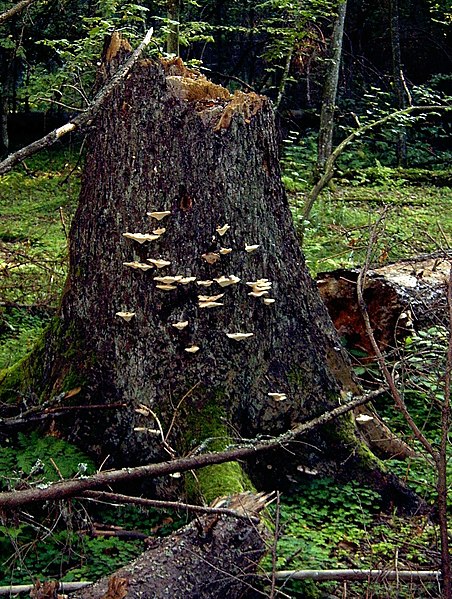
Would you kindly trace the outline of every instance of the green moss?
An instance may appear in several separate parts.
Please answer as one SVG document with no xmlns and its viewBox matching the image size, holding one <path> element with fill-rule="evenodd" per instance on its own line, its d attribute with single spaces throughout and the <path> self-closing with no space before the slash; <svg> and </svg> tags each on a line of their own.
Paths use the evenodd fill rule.
<svg viewBox="0 0 452 599">
<path fill-rule="evenodd" d="M 387 469 L 382 461 L 378 459 L 365 443 L 359 440 L 356 435 L 354 419 L 352 413 L 349 413 L 336 420 L 332 424 L 326 425 L 324 429 L 325 433 L 333 443 L 339 446 L 351 446 L 356 457 L 359 458 L 360 468 L 371 471 L 377 469 L 385 473 Z M 354 446 L 352 447 L 353 442 Z"/>
<path fill-rule="evenodd" d="M 71 326 L 64 330 L 59 317 L 54 317 L 39 337 L 30 353 L 10 367 L 0 371 L 0 401 L 11 403 L 24 395 L 32 394 L 42 402 L 57 394 L 85 385 L 86 381 L 81 372 L 81 364 L 85 364 L 86 360 L 82 358 L 83 349 L 80 340 Z M 46 364 L 50 366 L 50 373 L 45 373 L 44 369 Z"/>
<path fill-rule="evenodd" d="M 217 497 L 238 493 L 248 490 L 253 490 L 252 484 L 238 462 L 230 462 L 222 464 L 214 465 L 206 467 L 186 476 L 186 495 L 193 500 L 202 500 L 209 503 Z M 204 402 L 196 409 L 191 410 L 187 417 L 187 433 L 186 437 L 187 447 L 192 448 L 204 443 L 209 451 L 220 451 L 225 449 L 231 442 L 225 416 L 225 411 L 217 397 Z"/>
</svg>

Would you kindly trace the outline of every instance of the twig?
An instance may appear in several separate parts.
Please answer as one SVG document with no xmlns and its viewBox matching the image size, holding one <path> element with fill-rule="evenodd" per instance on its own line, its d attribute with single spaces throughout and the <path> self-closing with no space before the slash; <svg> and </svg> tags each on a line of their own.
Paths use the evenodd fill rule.
<svg viewBox="0 0 452 599">
<path fill-rule="evenodd" d="M 31 503 L 68 498 L 88 490 L 96 489 L 108 485 L 146 478 L 150 479 L 176 473 L 241 459 L 255 455 L 260 452 L 280 448 L 294 441 L 300 436 L 317 427 L 325 424 L 351 411 L 357 407 L 371 401 L 386 391 L 386 388 L 381 388 L 358 397 L 327 412 L 305 423 L 299 424 L 292 429 L 272 439 L 262 441 L 257 439 L 252 443 L 219 452 L 181 458 L 170 461 L 123 469 L 101 472 L 91 476 L 52 484 L 43 489 L 27 489 L 19 491 L 0 493 L 0 508 L 14 508 Z"/>
<path fill-rule="evenodd" d="M 452 582 L 451 559 L 449 549 L 448 522 L 448 478 L 447 474 L 448 456 L 449 434 L 451 426 L 451 407 L 450 403 L 451 399 L 452 375 L 452 260 L 451 262 L 448 282 L 447 295 L 449 322 L 449 334 L 444 387 L 444 394 L 441 409 L 441 432 L 440 447 L 437 460 L 437 467 L 438 479 L 437 484 L 438 506 L 438 514 L 441 543 L 441 567 L 443 579 L 443 595 L 445 599 L 451 599 L 452 595 Z"/>
<path fill-rule="evenodd" d="M 416 439 L 420 442 L 427 452 L 436 462 L 438 458 L 438 454 L 414 421 L 406 406 L 404 401 L 397 388 L 393 377 L 387 365 L 384 357 L 376 341 L 363 295 L 366 277 L 370 264 L 372 251 L 377 237 L 378 227 L 385 215 L 384 211 L 375 224 L 370 237 L 368 249 L 365 262 L 359 274 L 357 282 L 357 296 L 358 304 L 365 326 L 366 332 L 373 350 L 375 354 L 379 368 L 385 380 L 395 404 L 397 408 L 401 413 Z"/>
<path fill-rule="evenodd" d="M 125 503 L 161 509 L 167 509 L 182 510 L 195 513 L 202 513 L 223 515 L 246 520 L 253 519 L 250 515 L 241 514 L 232 509 L 211 507 L 201 506 L 174 501 L 170 501 L 156 500 L 138 497 L 132 497 L 127 495 L 100 491 L 85 491 L 79 497 L 83 499 L 86 498 L 91 500 L 104 501 L 119 503 Z"/>
<path fill-rule="evenodd" d="M 271 587 L 269 597 L 269 599 L 274 599 L 276 590 L 276 580 L 275 573 L 276 575 L 277 552 L 277 547 L 279 538 L 280 530 L 280 492 L 278 491 L 276 495 L 276 505 L 275 526 L 273 542 L 271 549 L 272 566 L 271 579 Z"/>
<path fill-rule="evenodd" d="M 28 157 L 47 147 L 51 146 L 63 136 L 68 133 L 78 129 L 92 120 L 96 115 L 100 109 L 105 99 L 113 90 L 127 75 L 144 50 L 150 42 L 154 30 L 151 27 L 146 34 L 143 40 L 137 48 L 104 86 L 95 97 L 91 105 L 69 122 L 62 126 L 54 130 L 40 139 L 10 155 L 0 163 L 0 175 L 3 175 L 9 171 L 17 164 L 21 162 Z"/>
</svg>

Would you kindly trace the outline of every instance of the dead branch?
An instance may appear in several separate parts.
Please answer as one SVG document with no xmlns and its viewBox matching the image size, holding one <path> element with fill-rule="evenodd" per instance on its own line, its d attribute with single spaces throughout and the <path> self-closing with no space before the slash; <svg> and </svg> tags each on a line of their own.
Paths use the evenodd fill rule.
<svg viewBox="0 0 452 599">
<path fill-rule="evenodd" d="M 22 0 L 8 10 L 0 14 L 0 25 L 1 25 L 8 20 L 21 12 L 37 0 Z"/>
<path fill-rule="evenodd" d="M 0 596 L 6 596 L 10 597 L 20 593 L 29 593 L 34 587 L 34 585 L 13 585 L 11 586 L 0 586 Z M 83 581 L 78 582 L 58 582 L 58 590 L 64 593 L 82 589 L 94 583 L 90 581 Z"/>
<path fill-rule="evenodd" d="M 52 145 L 67 133 L 74 131 L 89 123 L 95 117 L 105 100 L 113 90 L 127 75 L 144 50 L 150 42 L 153 32 L 153 27 L 146 34 L 142 42 L 106 84 L 102 88 L 95 97 L 91 105 L 69 122 L 47 134 L 47 135 L 25 147 L 10 155 L 0 163 L 0 176 L 8 172 L 17 164 L 21 162 L 28 157 Z"/>
<path fill-rule="evenodd" d="M 25 414 L 15 417 L 0 419 L 0 431 L 5 431 L 9 429 L 25 427 L 36 422 L 42 422 L 46 420 L 64 416 L 73 411 L 82 411 L 105 410 L 127 408 L 126 404 L 117 402 L 119 403 L 106 404 L 80 405 L 55 407 L 53 408 L 47 408 L 37 411 L 29 411 Z"/>
<path fill-rule="evenodd" d="M 411 582 L 422 582 L 429 581 L 438 582 L 441 578 L 441 571 L 420 571 L 398 570 L 363 570 L 346 569 L 342 570 L 308 570 L 278 571 L 274 573 L 277 580 L 303 580 L 310 579 L 318 581 L 376 581 L 381 582 L 397 580 Z"/>
<path fill-rule="evenodd" d="M 80 497 L 99 501 L 112 502 L 120 504 L 126 503 L 131 504 L 162 509 L 171 509 L 196 513 L 223 515 L 238 518 L 250 519 L 250 514 L 243 514 L 227 508 L 201 506 L 175 501 L 167 501 L 150 499 L 138 497 L 133 497 L 126 495 L 114 493 L 98 491 L 84 491 Z"/>
<path fill-rule="evenodd" d="M 286 446 L 308 431 L 325 424 L 349 412 L 359 406 L 369 402 L 386 391 L 384 387 L 358 397 L 327 412 L 305 423 L 300 423 L 292 429 L 272 439 L 247 441 L 244 446 L 235 446 L 224 451 L 180 458 L 175 460 L 131 468 L 101 472 L 91 476 L 50 484 L 45 488 L 6 492 L 0 494 L 0 509 L 16 508 L 31 503 L 62 499 L 78 495 L 86 491 L 100 488 L 107 485 L 144 478 L 149 479 L 190 470 L 199 469 L 209 465 L 218 464 L 241 459 L 252 456 L 258 453 Z"/>
</svg>

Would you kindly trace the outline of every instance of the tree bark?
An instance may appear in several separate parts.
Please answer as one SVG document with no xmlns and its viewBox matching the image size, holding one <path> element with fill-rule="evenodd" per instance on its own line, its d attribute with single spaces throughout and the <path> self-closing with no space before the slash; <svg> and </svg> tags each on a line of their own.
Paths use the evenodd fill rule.
<svg viewBox="0 0 452 599">
<path fill-rule="evenodd" d="M 320 174 L 324 172 L 327 160 L 332 153 L 334 125 L 334 116 L 340 68 L 342 52 L 342 45 L 347 5 L 347 0 L 341 0 L 339 4 L 337 17 L 334 24 L 331 42 L 330 57 L 328 63 L 327 71 L 324 84 L 320 122 L 318 145 L 318 150 L 317 169 Z"/>
<path fill-rule="evenodd" d="M 44 400 L 75 387 L 82 387 L 76 404 L 127 403 L 127 410 L 106 410 L 102 418 L 88 410 L 58 420 L 53 429 L 111 465 L 128 466 L 183 455 L 200 446 L 217 452 L 230 444 L 230 438 L 275 435 L 337 406 L 343 392 L 357 391 L 346 356 L 301 254 L 281 179 L 273 111 L 269 100 L 252 93 L 230 95 L 226 90 L 189 71 L 179 59 L 155 64 L 148 60 L 135 64 L 128 78 L 117 84 L 94 119 L 80 198 L 70 235 L 70 268 L 60 310 L 37 349 L 3 378 L 4 398 L 18 400 L 27 394 Z M 255 480 L 270 486 L 299 475 L 301 465 L 332 475 L 346 462 L 348 477 L 379 469 L 373 456 L 355 434 L 352 420 L 345 416 L 334 425 L 313 433 L 295 450 L 291 459 L 281 450 L 256 458 L 249 468 Z M 248 486 L 237 463 L 202 470 L 188 488 L 189 494 L 200 492 L 207 499 Z M 197 278 L 162 289 L 154 278 L 162 274 Z M 170 261 L 166 268 L 143 271 L 123 264 L 136 262 L 150 265 L 149 258 Z M 124 236 L 124 232 L 147 234 L 165 227 L 157 238 L 142 244 Z M 268 279 L 269 292 L 261 297 L 249 296 L 259 279 Z M 199 295 L 220 296 L 217 307 L 204 308 Z M 146 214 L 155 210 L 171 213 L 160 223 Z M 240 282 L 221 288 L 218 278 L 236 276 Z M 237 342 L 226 334 L 253 332 L 253 336 Z M 118 311 L 135 313 L 129 323 L 117 316 Z M 198 286 L 198 281 L 214 281 L 211 287 Z M 194 346 L 201 348 L 195 354 L 185 351 Z M 172 325 L 189 322 L 181 331 Z"/>
<path fill-rule="evenodd" d="M 170 597 L 183 597 L 187 599 L 210 599 L 214 597 L 227 597 L 231 599 L 239 599 L 254 584 L 257 566 L 266 551 L 265 539 L 266 535 L 263 528 L 250 519 L 240 519 L 214 515 L 201 517 L 167 538 L 154 540 L 152 546 L 138 558 L 109 577 L 105 577 L 93 585 L 71 594 L 72 599 L 118 599 L 125 597 L 132 599 L 146 597 L 154 599 Z M 238 507 L 244 512 L 253 513 L 253 495 L 229 498 L 229 505 Z"/>
</svg>

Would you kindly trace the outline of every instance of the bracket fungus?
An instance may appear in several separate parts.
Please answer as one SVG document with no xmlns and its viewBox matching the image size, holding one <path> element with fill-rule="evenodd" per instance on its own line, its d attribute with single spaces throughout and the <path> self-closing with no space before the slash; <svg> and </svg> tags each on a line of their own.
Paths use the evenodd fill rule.
<svg viewBox="0 0 452 599">
<path fill-rule="evenodd" d="M 230 285 L 237 284 L 241 280 L 240 278 L 235 276 L 235 275 L 226 276 L 222 276 L 214 279 L 221 287 L 225 287 Z"/>
<path fill-rule="evenodd" d="M 254 336 L 254 333 L 242 333 L 239 332 L 235 333 L 226 333 L 226 336 L 231 339 L 238 341 L 240 341 L 251 337 Z"/>
<path fill-rule="evenodd" d="M 217 232 L 220 236 L 224 236 L 226 232 L 230 229 L 230 225 L 226 224 L 221 227 L 222 226 L 217 226 L 216 230 Z"/>
<path fill-rule="evenodd" d="M 147 215 L 159 221 L 168 216 L 171 214 L 171 211 L 155 211 L 153 212 L 147 212 Z"/>
<path fill-rule="evenodd" d="M 195 352 L 199 351 L 200 347 L 195 345 L 191 345 L 193 346 L 186 347 L 185 350 L 188 353 L 197 353 Z"/>
<path fill-rule="evenodd" d="M 178 282 L 183 278 L 182 275 L 177 275 L 173 276 L 166 276 L 162 277 L 158 276 L 153 277 L 153 280 L 159 282 L 157 283 L 162 283 L 166 285 L 170 285 Z"/>
<path fill-rule="evenodd" d="M 366 414 L 359 414 L 359 415 L 355 417 L 356 422 L 361 423 L 365 423 L 373 420 L 375 419 L 371 416 Z"/>
<path fill-rule="evenodd" d="M 225 255 L 229 254 L 233 251 L 232 248 L 225 248 L 221 247 L 219 251 L 220 255 Z"/>
<path fill-rule="evenodd" d="M 115 315 L 121 318 L 127 322 L 128 322 L 137 314 L 134 312 L 124 312 L 120 311 L 115 314 Z"/>
<path fill-rule="evenodd" d="M 260 244 L 256 244 L 252 245 L 245 245 L 245 250 L 247 253 L 251 253 L 257 250 L 260 246 Z"/>
<path fill-rule="evenodd" d="M 224 293 L 220 294 L 219 294 L 212 296 L 208 296 L 200 295 L 198 296 L 199 302 L 212 302 L 216 301 L 224 296 Z"/>
<path fill-rule="evenodd" d="M 134 269 L 137 269 L 145 271 L 153 268 L 153 266 L 151 265 L 146 264 L 134 261 L 135 262 L 123 262 L 123 265 Z"/>
<path fill-rule="evenodd" d="M 261 297 L 265 295 L 268 295 L 269 292 L 267 290 L 264 290 L 260 291 L 252 291 L 248 293 L 249 296 L 256 297 Z"/>
<path fill-rule="evenodd" d="M 287 395 L 283 393 L 274 392 L 272 393 L 268 393 L 268 396 L 275 400 L 276 401 L 282 401 L 286 399 L 287 397 Z"/>
<path fill-rule="evenodd" d="M 153 234 L 161 236 L 162 235 L 166 232 L 166 228 L 165 227 L 161 227 L 152 231 Z"/>
<path fill-rule="evenodd" d="M 200 302 L 199 305 L 200 308 L 213 308 L 223 306 L 224 304 L 220 302 L 210 301 L 208 302 Z"/>
<path fill-rule="evenodd" d="M 188 321 L 179 321 L 181 322 L 173 323 L 172 322 L 172 326 L 178 330 L 182 330 L 188 326 Z"/>
<path fill-rule="evenodd" d="M 273 298 L 264 298 L 263 303 L 266 305 L 270 305 L 274 303 L 275 303 L 276 300 Z"/>
<path fill-rule="evenodd" d="M 171 264 L 171 261 L 160 259 L 147 258 L 148 263 L 149 262 L 159 269 L 160 269 Z"/>
<path fill-rule="evenodd" d="M 142 244 L 147 241 L 153 241 L 159 238 L 160 237 L 159 235 L 151 234 L 134 233 L 126 232 L 127 233 L 123 233 L 123 236 L 138 242 L 138 243 Z"/>
<path fill-rule="evenodd" d="M 197 280 L 197 285 L 205 287 L 209 287 L 213 284 L 213 280 Z"/>
<path fill-rule="evenodd" d="M 214 252 L 210 252 L 208 253 L 202 254 L 202 258 L 209 264 L 215 264 L 219 259 L 220 261 L 220 254 Z"/>
<path fill-rule="evenodd" d="M 156 288 L 164 291 L 168 291 L 177 290 L 177 287 L 174 286 L 170 284 L 158 284 L 157 283 Z"/>
<path fill-rule="evenodd" d="M 188 276 L 190 277 L 183 277 L 177 282 L 183 285 L 189 284 L 190 283 L 196 281 L 196 277 Z"/>
</svg>

